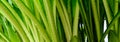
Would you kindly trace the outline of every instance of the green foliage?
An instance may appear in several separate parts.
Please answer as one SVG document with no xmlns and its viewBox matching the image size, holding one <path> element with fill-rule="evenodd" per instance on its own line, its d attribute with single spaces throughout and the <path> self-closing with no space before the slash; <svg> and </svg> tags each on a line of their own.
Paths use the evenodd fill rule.
<svg viewBox="0 0 120 42">
<path fill-rule="evenodd" d="M 0 0 L 0 42 L 86 42 L 84 41 L 91 42 L 104 42 L 104 38 L 108 35 L 108 42 L 119 42 L 120 40 L 120 20 L 120 15 L 119 6 L 120 8 L 119 2 L 120 4 L 119 0 Z M 107 20 L 107 29 L 103 33 L 104 29 L 104 20 Z"/>
</svg>

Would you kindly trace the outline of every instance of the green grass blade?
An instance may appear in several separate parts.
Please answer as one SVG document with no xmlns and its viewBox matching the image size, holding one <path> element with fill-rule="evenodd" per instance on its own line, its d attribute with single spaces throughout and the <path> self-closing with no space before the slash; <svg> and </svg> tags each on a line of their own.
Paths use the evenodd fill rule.
<svg viewBox="0 0 120 42">
<path fill-rule="evenodd" d="M 91 27 L 90 29 L 89 21 L 87 16 L 87 12 L 85 12 L 85 9 L 83 5 L 83 1 L 81 0 L 79 1 L 80 5 L 80 11 L 81 15 L 82 19 L 81 17 L 83 24 L 86 26 L 84 27 L 88 38 L 88 41 L 93 42 L 94 38 L 93 37 L 93 33 Z"/>
<path fill-rule="evenodd" d="M 112 14 L 110 10 L 109 6 L 107 2 L 107 0 L 103 0 L 103 2 L 105 9 L 107 16 L 108 22 L 110 23 L 112 18 L 111 14 Z"/>
<path fill-rule="evenodd" d="M 78 27 L 79 15 L 79 7 L 78 0 L 76 0 L 74 5 L 76 6 L 72 6 L 75 8 L 73 8 L 74 12 L 73 10 L 74 17 L 73 22 L 73 37 L 78 37 Z"/>
<path fill-rule="evenodd" d="M 71 31 L 70 24 L 67 22 L 66 17 L 64 14 L 63 9 L 62 11 L 62 6 L 61 6 L 59 1 L 57 0 L 57 9 L 62 22 L 62 24 L 64 28 L 65 33 L 67 41 L 68 42 L 70 42 L 72 34 L 71 35 Z M 68 18 L 67 17 L 67 19 L 68 19 Z M 69 24 L 69 25 L 68 26 L 68 24 Z"/>
<path fill-rule="evenodd" d="M 8 24 L 6 19 L 4 22 L 5 27 L 7 30 L 8 35 L 7 35 L 9 38 L 11 42 L 17 42 L 15 41 L 20 42 L 21 41 L 19 37 L 18 37 L 16 32 L 15 34 L 15 32 L 12 28 L 11 24 Z"/>
<path fill-rule="evenodd" d="M 50 27 L 49 27 L 52 32 L 51 34 L 53 34 L 51 36 L 53 37 L 51 37 L 53 42 L 59 42 L 59 40 L 56 27 L 55 28 L 55 24 L 54 21 L 55 23 L 54 19 L 53 12 L 50 11 L 53 11 L 49 9 L 53 7 L 50 7 L 50 2 L 47 0 L 43 0 L 44 6 L 45 6 L 45 10 L 48 21 Z"/>
<path fill-rule="evenodd" d="M 105 37 L 109 32 L 111 30 L 111 26 L 112 28 L 115 23 L 116 21 L 116 19 L 117 21 L 120 16 L 120 12 L 116 14 L 108 26 L 101 39 L 101 41 L 103 41 Z"/>
<path fill-rule="evenodd" d="M 30 40 L 30 41 L 34 41 L 32 38 L 32 34 L 31 36 L 26 26 L 21 19 L 18 14 L 19 14 L 21 13 L 17 13 L 6 1 L 2 0 L 2 1 L 8 8 L 12 13 L 20 24 L 24 30 L 26 34 Z"/>
<path fill-rule="evenodd" d="M 26 15 L 31 19 L 34 24 L 35 22 L 35 27 L 36 25 L 37 29 L 40 29 L 37 31 L 42 32 L 40 33 L 44 35 L 42 35 L 47 42 L 50 42 L 49 35 L 48 37 L 47 33 L 42 25 L 42 24 L 39 23 L 38 20 L 36 20 L 32 13 L 31 14 L 31 10 L 30 12 L 29 9 L 19 0 L 15 1 L 17 0 L 14 0 L 14 1 L 18 7 L 21 11 L 22 12 Z"/>
<path fill-rule="evenodd" d="M 7 37 L 0 32 L 0 36 L 6 40 L 6 42 L 10 42 Z"/>
<path fill-rule="evenodd" d="M 98 42 L 100 42 L 101 36 L 100 23 L 99 19 L 100 21 L 100 19 L 98 15 L 97 6 L 96 8 L 95 0 L 91 0 L 92 9 L 94 18 L 95 23 L 95 27 L 97 36 Z"/>
<path fill-rule="evenodd" d="M 21 37 L 23 41 L 28 42 L 29 41 L 23 30 L 20 28 L 23 28 L 19 25 L 21 24 L 18 24 L 14 17 L 15 16 L 10 15 L 12 14 L 6 9 L 8 8 L 4 8 L 6 7 L 0 2 L 0 7 L 1 5 L 0 9 L 1 7 L 0 12 L 1 14 L 2 12 L 2 15 L 6 17 L 8 21 L 10 21 L 14 26 L 17 31 Z"/>
</svg>

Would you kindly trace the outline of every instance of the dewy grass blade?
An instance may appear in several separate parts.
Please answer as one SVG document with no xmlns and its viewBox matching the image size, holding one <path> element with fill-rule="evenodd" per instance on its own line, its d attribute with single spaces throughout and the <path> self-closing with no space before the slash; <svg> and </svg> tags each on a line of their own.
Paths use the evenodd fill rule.
<svg viewBox="0 0 120 42">
<path fill-rule="evenodd" d="M 32 36 L 27 29 L 27 28 L 23 22 L 18 15 L 20 13 L 15 12 L 15 11 L 6 1 L 2 0 L 2 2 L 7 6 L 5 7 L 9 7 L 8 8 L 12 13 L 20 24 L 24 30 L 27 36 L 30 40 L 31 42 L 35 40 L 32 39 Z"/>
<path fill-rule="evenodd" d="M 22 12 L 26 14 L 24 15 L 27 15 L 35 25 L 37 29 L 40 29 L 37 31 L 42 32 L 40 33 L 44 35 L 42 35 L 43 37 L 46 41 L 46 42 L 50 42 L 50 39 L 48 35 L 47 34 L 47 33 L 42 25 L 42 24 L 39 23 L 37 19 L 35 19 L 35 18 L 28 8 L 19 0 L 14 0 L 14 1 L 18 7 L 21 11 Z"/>
<path fill-rule="evenodd" d="M 22 26 L 21 28 L 20 24 L 18 24 L 16 20 L 11 14 L 7 8 L 5 8 L 5 7 L 0 1 L 0 7 L 1 5 L 0 9 L 1 7 L 0 12 L 1 14 L 6 17 L 9 22 L 13 25 L 14 25 L 15 28 L 24 42 L 29 42 L 29 41 L 26 35 L 22 29 L 21 30 Z"/>
</svg>

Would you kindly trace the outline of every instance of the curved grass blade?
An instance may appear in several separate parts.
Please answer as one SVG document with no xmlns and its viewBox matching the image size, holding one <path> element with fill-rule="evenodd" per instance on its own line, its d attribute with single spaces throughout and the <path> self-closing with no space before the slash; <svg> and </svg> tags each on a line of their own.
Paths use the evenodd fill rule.
<svg viewBox="0 0 120 42">
<path fill-rule="evenodd" d="M 57 0 L 56 5 L 57 3 L 57 9 L 62 22 L 64 29 L 67 41 L 68 42 L 70 42 L 72 34 L 71 31 L 70 25 L 66 19 L 69 19 L 65 17 L 67 16 L 64 15 L 63 9 L 62 11 L 62 6 L 61 6 L 59 1 Z M 67 15 L 67 14 L 66 13 L 66 15 Z M 69 24 L 69 25 L 68 26 L 68 24 Z"/>
<path fill-rule="evenodd" d="M 26 35 L 22 29 L 21 30 L 22 26 L 21 28 L 20 24 L 18 24 L 15 18 L 13 18 L 15 17 L 11 15 L 10 11 L 6 8 L 5 7 L 0 1 L 0 7 L 1 5 L 0 9 L 1 7 L 0 12 L 1 14 L 2 12 L 2 15 L 6 17 L 9 22 L 14 25 L 15 28 L 21 37 L 23 41 L 28 42 L 29 41 Z"/>
<path fill-rule="evenodd" d="M 46 41 L 46 42 L 50 42 L 49 35 L 48 37 L 47 33 L 44 28 L 42 24 L 39 23 L 37 19 L 35 19 L 35 18 L 29 9 L 19 0 L 14 0 L 14 1 L 18 7 L 21 11 L 22 12 L 31 19 L 31 20 L 35 25 L 37 28 L 38 29 L 40 29 L 38 31 L 42 33 L 40 34 L 44 34 L 41 36 L 43 36 Z"/>
<path fill-rule="evenodd" d="M 8 38 L 0 32 L 0 36 L 6 40 L 6 42 L 10 42 Z"/>
<path fill-rule="evenodd" d="M 5 29 L 6 27 L 7 33 L 9 35 L 7 35 L 11 42 L 17 42 L 15 41 L 20 42 L 21 42 L 21 40 L 18 36 L 16 32 L 15 34 L 15 31 L 11 28 L 15 28 L 13 27 L 12 26 L 9 22 L 8 24 L 8 21 L 4 19 L 3 23 L 4 22 Z"/>
<path fill-rule="evenodd" d="M 59 42 L 58 34 L 57 33 L 57 29 L 55 25 L 54 17 L 53 13 L 51 9 L 52 7 L 49 5 L 51 4 L 49 0 L 43 0 L 43 2 L 45 9 L 46 14 L 48 22 L 48 23 L 50 27 L 49 27 L 52 32 L 51 35 L 52 33 L 51 37 L 53 42 Z M 55 0 L 53 0 L 53 1 L 54 1 Z"/>
<path fill-rule="evenodd" d="M 20 24 L 25 32 L 27 36 L 30 40 L 31 42 L 35 40 L 32 39 L 32 36 L 29 32 L 26 26 L 22 20 L 19 16 L 20 15 L 17 15 L 21 13 L 17 13 L 9 4 L 9 3 L 3 0 L 2 1 L 6 6 L 12 13 Z"/>
</svg>

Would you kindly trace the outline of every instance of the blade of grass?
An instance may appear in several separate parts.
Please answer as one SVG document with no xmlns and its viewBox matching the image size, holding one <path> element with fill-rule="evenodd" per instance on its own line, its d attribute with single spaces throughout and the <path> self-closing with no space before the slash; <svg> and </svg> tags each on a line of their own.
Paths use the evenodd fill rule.
<svg viewBox="0 0 120 42">
<path fill-rule="evenodd" d="M 31 11 L 34 13 L 34 7 L 33 0 L 22 0 L 22 1 L 30 10 Z"/>
<path fill-rule="evenodd" d="M 96 6 L 98 14 L 98 18 L 100 19 L 100 0 L 97 0 Z M 100 20 L 99 19 L 99 21 L 100 21 Z"/>
<path fill-rule="evenodd" d="M 56 0 L 53 0 L 53 5 L 52 3 L 53 7 L 52 6 L 53 10 L 53 15 L 55 24 L 55 28 L 57 28 L 56 24 L 57 26 L 56 19 Z"/>
<path fill-rule="evenodd" d="M 15 1 L 17 0 L 14 0 L 14 1 L 18 7 L 21 11 L 22 12 L 26 14 L 24 15 L 26 15 L 31 19 L 34 24 L 35 22 L 35 27 L 36 25 L 37 29 L 40 29 L 38 31 L 42 33 L 40 34 L 44 34 L 41 36 L 43 36 L 46 41 L 46 42 L 50 42 L 49 35 L 48 37 L 47 33 L 42 25 L 42 24 L 39 23 L 38 20 L 37 21 L 33 15 L 25 5 L 19 0 Z"/>
<path fill-rule="evenodd" d="M 84 26 L 88 39 L 88 41 L 93 42 L 94 38 L 93 39 L 93 34 L 90 28 L 90 26 L 88 20 L 87 15 L 85 11 L 85 9 L 83 5 L 83 1 L 81 0 L 79 1 L 80 7 L 80 11 L 83 23 L 85 26 L 85 28 Z"/>
<path fill-rule="evenodd" d="M 2 25 L 1 23 L 0 26 L 0 32 L 3 32 Z"/>
<path fill-rule="evenodd" d="M 70 42 L 72 34 L 71 33 L 71 29 L 69 24 L 68 26 L 68 23 L 66 19 L 69 19 L 65 17 L 67 16 L 64 15 L 63 9 L 62 11 L 62 6 L 61 6 L 59 1 L 57 0 L 56 5 L 57 3 L 57 9 L 62 22 L 64 29 L 67 41 L 68 42 Z"/>
<path fill-rule="evenodd" d="M 7 30 L 8 35 L 7 35 L 11 42 L 17 42 L 15 41 L 19 42 L 22 41 L 20 39 L 16 34 L 10 25 L 10 24 L 7 23 L 7 20 L 5 20 L 4 23 L 5 27 Z"/>
<path fill-rule="evenodd" d="M 103 0 L 103 2 L 105 9 L 108 21 L 110 23 L 112 18 L 110 9 L 108 4 L 106 0 Z"/>
<path fill-rule="evenodd" d="M 66 39 L 64 35 L 64 31 L 62 30 L 64 30 L 60 20 L 58 15 L 58 13 L 56 18 L 58 19 L 56 19 L 57 23 L 58 32 L 59 34 L 60 42 L 66 42 L 65 39 Z"/>
<path fill-rule="evenodd" d="M 31 42 L 35 40 L 32 39 L 32 36 L 27 29 L 27 28 L 21 19 L 18 14 L 20 13 L 18 13 L 9 5 L 10 4 L 3 0 L 2 1 L 8 8 L 16 18 L 24 30 L 26 34 L 30 40 Z"/>
<path fill-rule="evenodd" d="M 118 0 L 115 0 L 115 4 L 114 13 L 114 17 L 118 12 Z M 117 20 L 115 24 L 115 31 L 118 35 L 118 27 L 119 21 Z"/>
<path fill-rule="evenodd" d="M 73 15 L 71 11 L 72 11 L 71 7 L 72 9 L 71 5 L 72 7 L 71 3 L 72 5 L 72 0 L 67 0 L 67 8 L 68 16 L 70 21 L 71 27 L 72 25 L 72 19 L 73 21 L 72 16 Z"/>
<path fill-rule="evenodd" d="M 107 0 L 103 0 L 103 3 L 106 11 L 107 17 L 108 18 L 108 23 L 110 23 L 113 17 L 111 16 L 112 15 L 112 11 L 113 11 L 113 13 L 115 15 L 115 14 L 118 10 L 117 9 L 118 6 L 117 5 L 115 0 L 115 3 L 114 3 L 114 0 L 108 0 L 108 1 Z M 108 36 L 109 42 L 117 42 L 117 38 L 115 33 L 117 33 L 117 28 L 119 27 L 117 25 L 118 25 L 117 20 L 116 21 L 117 24 L 114 25 L 113 27 L 111 27 L 111 30 L 114 30 L 109 32 L 109 36 Z M 113 3 L 112 2 L 111 3 L 109 3 L 109 1 L 113 1 Z M 110 10 L 110 8 L 113 10 Z M 109 7 L 110 4 L 110 7 Z M 112 6 L 112 5 L 114 5 Z M 114 32 L 116 32 L 114 33 Z M 111 4 L 112 3 L 112 4 Z M 115 7 L 114 7 L 115 6 Z M 116 8 L 116 9 L 115 8 Z M 114 39 L 113 39 L 114 38 Z"/>
<path fill-rule="evenodd" d="M 0 36 L 0 42 L 5 42 L 7 41 Z"/>
<path fill-rule="evenodd" d="M 3 27 L 2 23 L 3 25 L 2 20 L 2 16 L 0 12 L 0 31 L 2 34 L 3 30 L 2 26 Z"/>
<path fill-rule="evenodd" d="M 75 3 L 72 3 L 76 6 L 73 6 L 73 11 L 74 9 L 73 14 L 74 14 L 73 25 L 73 39 L 75 40 L 72 40 L 78 42 L 78 26 L 79 22 L 78 24 L 79 18 L 79 7 L 78 0 L 75 0 Z M 77 39 L 74 39 L 75 38 Z"/>
<path fill-rule="evenodd" d="M 118 36 L 120 34 L 118 33 L 119 31 L 118 32 L 119 26 L 118 28 L 119 24 L 119 21 L 118 20 L 120 19 L 116 20 L 115 26 L 114 30 L 115 28 L 115 32 Z M 118 0 L 115 0 L 115 4 L 114 13 L 114 17 L 118 12 Z M 118 42 L 119 40 L 119 36 L 115 38 L 115 41 Z M 113 42 L 114 42 L 114 41 L 113 40 Z"/>
<path fill-rule="evenodd" d="M 117 23 L 119 23 L 118 26 L 118 41 L 120 41 L 120 22 Z M 120 8 L 120 0 L 117 0 L 119 5 L 117 8 L 120 9 L 119 6 Z M 120 17 L 119 20 L 117 21 L 120 21 Z M 117 9 L 116 8 L 116 10 L 117 10 Z M 118 12 L 119 14 L 119 11 Z"/>
<path fill-rule="evenodd" d="M 35 8 L 36 6 L 38 10 L 39 8 L 38 12 L 39 11 L 41 18 L 46 28 L 47 32 L 49 35 L 50 36 L 51 35 L 51 31 L 49 27 L 50 27 L 48 24 L 48 19 L 47 21 L 46 15 L 44 11 L 43 5 L 42 2 L 43 4 L 42 0 L 34 0 Z"/>
<path fill-rule="evenodd" d="M 103 35 L 101 39 L 101 41 L 103 41 L 105 37 L 109 32 L 111 30 L 111 26 L 112 28 L 115 23 L 117 19 L 118 21 L 118 19 L 120 16 L 120 12 L 115 15 L 110 23 L 107 28 L 109 29 L 106 29 L 106 30 Z"/>
<path fill-rule="evenodd" d="M 23 41 L 28 42 L 29 41 L 26 35 L 22 29 L 21 30 L 22 26 L 21 28 L 20 24 L 18 24 L 15 18 L 14 19 L 14 15 L 13 17 L 10 12 L 9 13 L 9 9 L 8 11 L 6 7 L 5 9 L 5 7 L 0 1 L 0 7 L 1 5 L 0 9 L 1 7 L 0 12 L 1 14 L 2 12 L 2 15 L 6 17 L 8 21 L 9 20 L 11 23 L 12 24 L 13 24 L 15 28 L 21 37 Z"/>
<path fill-rule="evenodd" d="M 39 21 L 40 22 L 42 23 L 43 22 L 41 18 L 40 14 L 36 6 L 35 5 L 34 3 L 34 8 L 36 17 Z M 39 42 L 44 42 L 44 41 L 43 37 L 42 37 L 40 32 L 38 32 L 39 40 Z M 44 24 L 43 23 L 43 25 L 44 25 Z M 37 29 L 37 31 L 38 31 L 38 30 Z"/>
<path fill-rule="evenodd" d="M 53 42 L 59 42 L 59 40 L 56 27 L 54 21 L 55 23 L 53 14 L 50 9 L 51 8 L 53 7 L 50 7 L 50 1 L 46 0 L 43 0 L 44 6 L 45 6 L 45 10 L 48 21 L 48 22 L 50 26 L 51 27 L 49 27 L 52 32 L 51 34 L 53 34 L 51 36 L 53 37 L 51 37 Z"/>
<path fill-rule="evenodd" d="M 67 22 L 68 22 L 68 28 L 71 34 L 71 29 L 70 18 L 69 18 L 67 10 L 63 2 L 63 0 L 60 0 L 60 2 L 63 12 Z"/>
<path fill-rule="evenodd" d="M 0 32 L 0 36 L 6 40 L 6 42 L 10 42 L 8 38 Z"/>
<path fill-rule="evenodd" d="M 40 41 L 38 34 L 37 29 L 34 23 L 33 22 L 31 23 L 33 27 L 33 36 L 35 40 L 35 42 L 40 42 L 39 39 Z"/>
<path fill-rule="evenodd" d="M 95 0 L 91 0 L 92 9 L 94 18 L 95 24 L 95 26 L 97 37 L 98 42 L 100 42 L 101 36 L 100 22 L 99 19 L 100 19 L 98 15 L 99 14 L 97 10 L 96 3 L 95 5 Z"/>
</svg>

